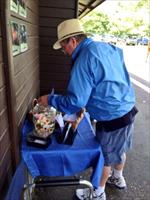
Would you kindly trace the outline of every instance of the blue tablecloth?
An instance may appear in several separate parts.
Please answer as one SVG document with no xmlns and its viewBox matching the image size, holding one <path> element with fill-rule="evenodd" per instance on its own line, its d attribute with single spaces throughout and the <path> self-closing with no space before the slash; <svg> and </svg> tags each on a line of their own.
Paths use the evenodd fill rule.
<svg viewBox="0 0 150 200">
<path fill-rule="evenodd" d="M 104 162 L 102 153 L 101 149 L 94 136 L 92 127 L 89 120 L 87 113 L 80 123 L 77 130 L 77 134 L 74 141 L 73 145 L 71 147 L 70 145 L 58 144 L 55 139 L 54 134 L 53 137 L 52 142 L 46 150 L 43 150 L 38 148 L 27 146 L 26 141 L 26 134 L 33 129 L 33 125 L 27 119 L 25 122 L 22 131 L 23 138 L 22 147 L 22 155 L 23 159 L 26 164 L 29 171 L 32 176 L 35 177 L 40 175 L 45 176 L 72 176 L 80 172 L 81 172 L 90 167 L 93 167 L 93 172 L 91 176 L 91 181 L 94 187 L 98 187 L 102 172 Z"/>
<path fill-rule="evenodd" d="M 27 168 L 24 162 L 22 161 L 21 161 L 18 166 L 13 177 L 5 198 L 5 200 L 19 200 L 21 199 L 21 195 L 23 191 L 23 186 L 28 182 L 27 177 L 25 173 L 25 172 L 27 169 Z"/>
</svg>

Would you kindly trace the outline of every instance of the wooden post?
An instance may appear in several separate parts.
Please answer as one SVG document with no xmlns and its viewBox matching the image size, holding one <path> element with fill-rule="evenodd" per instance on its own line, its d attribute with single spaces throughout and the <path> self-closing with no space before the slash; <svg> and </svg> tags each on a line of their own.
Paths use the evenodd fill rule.
<svg viewBox="0 0 150 200">
<path fill-rule="evenodd" d="M 9 1 L 7 0 L 1 0 L 0 7 L 1 5 L 1 11 L 2 35 L 2 45 L 3 61 L 4 73 L 6 85 L 6 96 L 7 104 L 9 129 L 11 146 L 11 150 L 12 162 L 14 172 L 19 162 L 19 134 L 17 126 L 16 115 L 16 101 L 15 97 L 14 78 L 14 69 L 12 53 L 11 48 L 11 44 L 10 25 L 10 16 Z"/>
</svg>

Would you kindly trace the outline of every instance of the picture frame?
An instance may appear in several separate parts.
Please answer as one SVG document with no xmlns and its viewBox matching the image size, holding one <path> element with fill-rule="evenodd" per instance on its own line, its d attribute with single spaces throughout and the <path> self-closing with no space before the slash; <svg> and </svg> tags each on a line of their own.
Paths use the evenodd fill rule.
<svg viewBox="0 0 150 200">
<path fill-rule="evenodd" d="M 26 18 L 27 16 L 27 12 L 26 7 L 25 0 L 18 0 L 19 4 L 19 15 Z"/>
<path fill-rule="evenodd" d="M 19 4 L 18 0 L 10 0 L 10 10 L 16 13 L 18 13 L 19 7 L 19 6 L 18 2 Z"/>
<path fill-rule="evenodd" d="M 19 32 L 20 38 L 20 52 L 23 52 L 27 50 L 28 49 L 27 38 L 27 33 L 26 26 L 24 24 L 20 24 Z"/>
<path fill-rule="evenodd" d="M 11 28 L 12 42 L 12 50 L 13 56 L 15 56 L 19 54 L 20 52 L 20 47 L 19 32 L 19 26 L 17 22 L 11 21 Z"/>
</svg>

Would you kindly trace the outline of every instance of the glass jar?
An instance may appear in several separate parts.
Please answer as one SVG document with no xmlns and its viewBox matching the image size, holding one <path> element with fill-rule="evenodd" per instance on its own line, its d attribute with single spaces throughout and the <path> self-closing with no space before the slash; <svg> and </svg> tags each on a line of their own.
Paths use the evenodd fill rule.
<svg viewBox="0 0 150 200">
<path fill-rule="evenodd" d="M 34 103 L 35 104 L 32 111 L 33 113 L 33 119 L 35 130 L 35 134 L 40 137 L 44 137 L 45 138 L 51 135 L 53 132 L 55 128 L 56 109 L 52 107 L 48 106 L 46 107 L 37 103 L 36 104 Z"/>
</svg>

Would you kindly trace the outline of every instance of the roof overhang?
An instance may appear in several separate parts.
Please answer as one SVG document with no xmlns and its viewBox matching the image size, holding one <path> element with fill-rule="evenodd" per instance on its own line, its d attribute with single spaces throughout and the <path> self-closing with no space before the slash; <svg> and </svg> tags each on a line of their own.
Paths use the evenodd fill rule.
<svg viewBox="0 0 150 200">
<path fill-rule="evenodd" d="M 98 6 L 106 0 L 78 0 L 78 18 L 81 18 L 88 14 L 88 13 Z"/>
</svg>

